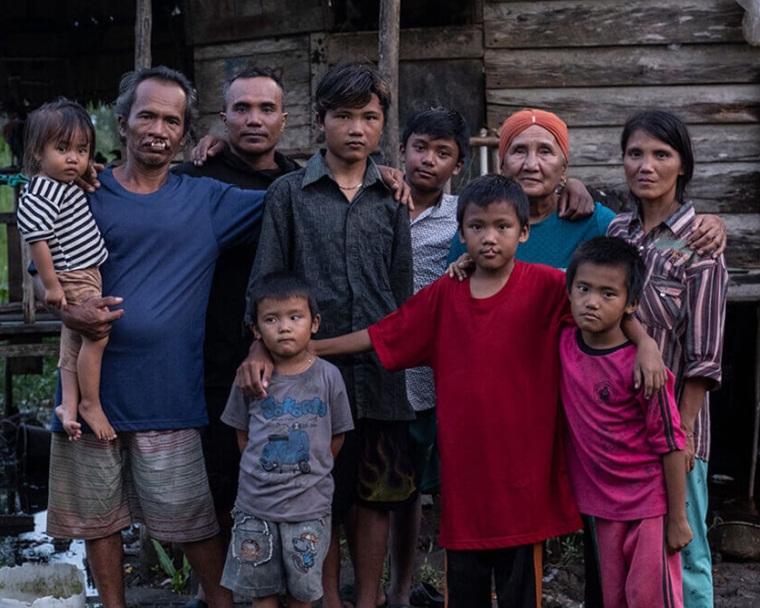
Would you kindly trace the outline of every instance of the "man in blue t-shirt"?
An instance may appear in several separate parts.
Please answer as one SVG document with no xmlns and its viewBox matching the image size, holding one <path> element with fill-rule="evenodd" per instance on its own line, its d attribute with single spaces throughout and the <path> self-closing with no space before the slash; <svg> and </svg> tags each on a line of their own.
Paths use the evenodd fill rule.
<svg viewBox="0 0 760 608">
<path fill-rule="evenodd" d="M 64 433 L 53 433 L 49 494 L 48 533 L 52 536 L 85 539 L 88 559 L 103 605 L 124 607 L 121 530 L 135 522 L 144 523 L 150 536 L 162 541 L 181 542 L 212 606 L 232 607 L 232 593 L 220 586 L 224 554 L 204 465 L 198 428 L 207 423 L 203 382 L 204 316 L 216 260 L 221 251 L 251 239 L 261 218 L 263 192 L 240 190 L 210 179 L 173 175 L 169 165 L 184 141 L 198 100 L 185 76 L 162 66 L 124 75 L 116 105 L 120 136 L 126 148 L 125 163 L 100 175 L 101 186 L 90 198 L 91 208 L 111 255 L 102 267 L 103 293 L 120 297 L 94 298 L 61 314 L 65 324 L 88 336 L 110 335 L 101 371 L 101 402 L 118 438 L 107 443 L 86 432 L 78 442 L 68 442 Z M 53 431 L 61 430 L 54 420 Z"/>
</svg>

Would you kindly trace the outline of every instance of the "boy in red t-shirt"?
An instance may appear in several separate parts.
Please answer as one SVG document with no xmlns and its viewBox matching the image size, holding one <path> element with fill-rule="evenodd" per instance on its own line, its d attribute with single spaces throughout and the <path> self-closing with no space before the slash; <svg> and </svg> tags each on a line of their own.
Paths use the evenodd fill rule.
<svg viewBox="0 0 760 608">
<path fill-rule="evenodd" d="M 541 540 L 580 529 L 581 524 L 568 481 L 560 423 L 558 342 L 562 326 L 571 319 L 563 272 L 548 267 L 514 261 L 517 245 L 528 238 L 529 201 L 519 185 L 504 176 L 492 175 L 472 180 L 459 195 L 457 218 L 461 237 L 476 265 L 471 277 L 463 282 L 442 278 L 420 291 L 398 310 L 370 328 L 341 337 L 313 342 L 313 351 L 319 355 L 358 352 L 374 348 L 386 369 L 401 369 L 428 364 L 435 372 L 442 495 L 441 545 L 447 549 L 447 590 L 449 608 L 491 607 L 491 580 L 494 576 L 499 606 L 535 607 L 541 604 Z M 639 326 L 631 337 L 637 341 L 649 340 Z"/>
</svg>

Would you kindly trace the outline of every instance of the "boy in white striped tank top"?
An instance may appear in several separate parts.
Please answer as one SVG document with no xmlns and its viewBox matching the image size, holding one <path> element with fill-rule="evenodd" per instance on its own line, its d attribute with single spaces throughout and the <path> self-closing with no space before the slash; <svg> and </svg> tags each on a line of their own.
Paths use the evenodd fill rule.
<svg viewBox="0 0 760 608">
<path fill-rule="evenodd" d="M 61 98 L 40 107 L 28 117 L 25 133 L 24 169 L 31 179 L 22 192 L 17 213 L 18 227 L 30 247 L 32 259 L 44 286 L 46 306 L 55 309 L 64 309 L 93 297 L 100 297 L 102 288 L 99 267 L 108 256 L 103 239 L 92 215 L 85 194 L 72 182 L 87 170 L 95 150 L 95 132 L 88 113 L 77 103 Z M 101 361 L 108 338 L 92 340 L 63 326 L 59 364 L 63 398 L 56 411 L 70 440 L 77 440 L 83 432 L 78 413 L 100 440 L 113 440 L 116 435 L 101 406 L 99 395 Z"/>
</svg>

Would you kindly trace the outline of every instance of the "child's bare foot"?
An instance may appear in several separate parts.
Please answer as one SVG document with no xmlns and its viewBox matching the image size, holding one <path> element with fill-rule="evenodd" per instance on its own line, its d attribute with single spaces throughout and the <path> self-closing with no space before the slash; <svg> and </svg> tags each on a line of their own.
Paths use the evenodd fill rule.
<svg viewBox="0 0 760 608">
<path fill-rule="evenodd" d="M 99 402 L 89 401 L 84 399 L 80 402 L 79 409 L 79 413 L 92 430 L 97 437 L 102 440 L 110 441 L 116 438 L 116 434 L 105 415 Z"/>
<path fill-rule="evenodd" d="M 67 403 L 63 403 L 55 408 L 55 413 L 61 422 L 64 429 L 67 434 L 70 441 L 77 441 L 81 436 L 81 425 L 77 420 L 77 416 L 76 405 L 71 405 Z"/>
</svg>

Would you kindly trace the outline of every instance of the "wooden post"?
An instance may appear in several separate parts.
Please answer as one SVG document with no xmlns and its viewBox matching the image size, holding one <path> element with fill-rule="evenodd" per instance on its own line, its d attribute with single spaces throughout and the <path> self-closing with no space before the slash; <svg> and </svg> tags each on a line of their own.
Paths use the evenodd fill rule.
<svg viewBox="0 0 760 608">
<path fill-rule="evenodd" d="M 381 0 L 379 18 L 379 70 L 390 86 L 392 101 L 387 114 L 382 149 L 385 164 L 399 169 L 399 124 L 398 101 L 398 74 L 400 23 L 400 0 Z"/>
<path fill-rule="evenodd" d="M 151 67 L 152 63 L 151 50 L 152 10 L 152 0 L 136 0 L 135 41 L 135 70 L 139 70 L 143 68 Z"/>
</svg>

